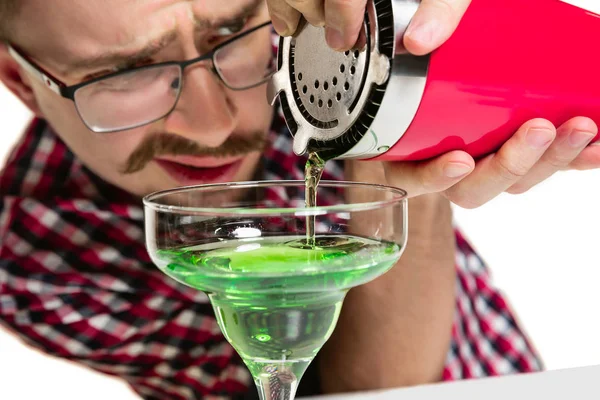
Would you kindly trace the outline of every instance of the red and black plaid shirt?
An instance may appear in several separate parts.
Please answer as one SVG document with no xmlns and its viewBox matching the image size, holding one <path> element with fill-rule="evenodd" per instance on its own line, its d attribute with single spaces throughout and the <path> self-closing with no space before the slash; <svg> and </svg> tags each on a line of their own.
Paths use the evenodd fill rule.
<svg viewBox="0 0 600 400">
<path fill-rule="evenodd" d="M 0 180 L 0 322 L 15 333 L 26 343 L 51 355 L 81 363 L 98 371 L 121 377 L 143 398 L 179 400 L 202 399 L 251 399 L 257 394 L 246 368 L 220 331 L 206 296 L 167 277 L 152 264 L 144 246 L 143 211 L 141 202 L 100 179 L 83 165 L 43 120 L 35 120 L 12 152 Z M 541 363 L 511 314 L 502 296 L 491 283 L 488 268 L 456 230 L 457 297 L 452 338 L 443 375 L 445 381 L 540 370 Z M 304 161 L 293 154 L 290 135 L 277 117 L 264 159 L 264 179 L 303 179 Z M 318 392 L 316 373 L 311 371 L 303 378 L 299 391 Z M 343 179 L 343 171 L 339 163 L 330 163 L 322 179 Z"/>
</svg>

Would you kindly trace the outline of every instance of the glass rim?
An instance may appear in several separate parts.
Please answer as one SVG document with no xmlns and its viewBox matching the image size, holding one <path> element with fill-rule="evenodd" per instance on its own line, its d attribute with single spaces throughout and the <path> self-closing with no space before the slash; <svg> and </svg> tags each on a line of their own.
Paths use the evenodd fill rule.
<svg viewBox="0 0 600 400">
<path fill-rule="evenodd" d="M 270 187 L 277 186 L 281 187 L 298 186 L 305 187 L 305 180 L 257 180 L 249 181 L 205 184 L 185 186 L 157 191 L 144 196 L 142 200 L 145 208 L 157 212 L 176 214 L 197 215 L 242 216 L 254 216 L 261 217 L 273 215 L 313 216 L 344 212 L 354 212 L 380 209 L 402 203 L 407 201 L 408 195 L 405 190 L 387 185 L 363 182 L 326 180 L 321 180 L 318 187 L 327 187 L 331 188 L 344 187 L 366 188 L 393 193 L 393 198 L 389 199 L 376 201 L 347 203 L 325 206 L 318 206 L 307 208 L 303 206 L 299 207 L 258 208 L 250 207 L 200 207 L 178 206 L 163 204 L 156 201 L 169 195 L 198 191 L 208 191 L 238 189 L 258 187 Z"/>
</svg>

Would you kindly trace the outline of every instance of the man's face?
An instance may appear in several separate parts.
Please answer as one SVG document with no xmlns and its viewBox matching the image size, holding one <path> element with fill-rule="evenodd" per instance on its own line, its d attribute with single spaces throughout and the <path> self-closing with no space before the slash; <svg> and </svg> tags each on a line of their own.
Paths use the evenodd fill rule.
<svg viewBox="0 0 600 400">
<path fill-rule="evenodd" d="M 242 91 L 231 90 L 224 85 L 206 64 L 198 63 L 186 69 L 183 78 L 183 87 L 176 108 L 168 116 L 144 126 L 114 133 L 93 133 L 81 121 L 73 101 L 58 96 L 35 79 L 28 79 L 41 113 L 84 164 L 104 179 L 136 195 L 144 195 L 150 192 L 182 185 L 250 179 L 257 165 L 263 141 L 271 121 L 273 111 L 266 101 L 266 84 Z M 262 0 L 87 0 L 83 1 L 53 0 L 51 8 L 46 0 L 25 0 L 15 27 L 17 44 L 26 55 L 67 85 L 72 85 L 122 69 L 146 47 L 161 48 L 132 66 L 191 59 L 206 53 L 235 34 L 269 20 L 267 9 Z M 271 42 L 267 29 L 261 29 L 265 33 L 255 38 L 263 48 Z M 105 61 L 104 65 L 95 65 L 114 52 L 117 59 Z"/>
</svg>

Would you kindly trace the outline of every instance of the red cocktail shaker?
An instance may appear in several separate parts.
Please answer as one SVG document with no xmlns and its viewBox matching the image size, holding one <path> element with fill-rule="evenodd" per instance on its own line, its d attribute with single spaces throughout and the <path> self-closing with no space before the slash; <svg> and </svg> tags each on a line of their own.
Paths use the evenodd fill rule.
<svg viewBox="0 0 600 400">
<path fill-rule="evenodd" d="M 402 49 L 404 32 L 419 4 L 419 0 L 369 0 L 359 50 L 342 53 L 331 50 L 324 40 L 324 29 L 303 24 L 294 37 L 280 38 L 278 71 L 269 82 L 269 95 L 272 102 L 279 96 L 287 123 L 294 137 L 294 150 L 298 155 L 314 149 L 331 158 L 357 158 L 381 160 L 422 160 L 453 150 L 463 150 L 478 158 L 496 150 L 525 122 L 533 118 L 545 118 L 558 125 L 575 116 L 591 117 L 600 126 L 600 64 L 596 43 L 600 42 L 600 16 L 559 0 L 473 0 L 453 35 L 438 49 L 426 56 L 413 56 Z"/>
</svg>

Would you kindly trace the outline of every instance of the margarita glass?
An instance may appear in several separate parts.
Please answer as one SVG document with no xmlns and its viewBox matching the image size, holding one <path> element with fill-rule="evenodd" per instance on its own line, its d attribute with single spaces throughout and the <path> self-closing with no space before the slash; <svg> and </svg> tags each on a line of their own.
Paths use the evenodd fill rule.
<svg viewBox="0 0 600 400">
<path fill-rule="evenodd" d="M 406 193 L 400 189 L 367 183 L 321 181 L 317 189 L 318 207 L 305 207 L 305 181 L 260 181 L 183 187 L 154 193 L 144 197 L 146 245 L 152 260 L 162 272 L 181 283 L 207 293 L 219 325 L 225 337 L 242 358 L 251 373 L 262 400 L 293 400 L 299 382 L 307 368 L 334 330 L 346 294 L 351 288 L 367 283 L 388 271 L 400 258 L 407 242 L 407 206 Z M 309 223 L 314 225 L 314 238 L 308 238 L 306 228 Z"/>
</svg>

